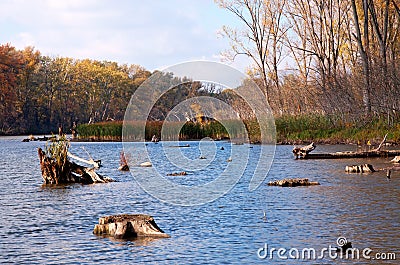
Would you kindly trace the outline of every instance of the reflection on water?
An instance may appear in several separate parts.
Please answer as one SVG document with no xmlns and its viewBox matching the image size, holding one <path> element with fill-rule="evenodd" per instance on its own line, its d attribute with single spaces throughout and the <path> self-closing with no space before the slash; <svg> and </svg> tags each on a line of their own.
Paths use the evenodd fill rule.
<svg viewBox="0 0 400 265">
<path fill-rule="evenodd" d="M 139 237 L 127 239 L 117 239 L 113 237 L 102 235 L 96 235 L 98 238 L 102 240 L 107 239 L 115 243 L 120 246 L 131 245 L 132 247 L 147 246 L 152 246 L 155 241 L 163 239 L 165 239 L 166 238 L 154 237 Z"/>
<path fill-rule="evenodd" d="M 98 173 L 117 179 L 118 182 L 93 185 L 42 186 L 42 182 L 36 148 L 44 145 L 39 142 L 21 143 L 20 139 L 0 138 L 0 263 L 35 264 L 129 264 L 133 263 L 168 264 L 297 264 L 301 261 L 257 259 L 257 250 L 266 244 L 276 248 L 314 248 L 318 250 L 336 244 L 336 239 L 343 235 L 359 249 L 370 247 L 375 252 L 396 252 L 399 257 L 400 235 L 400 172 L 393 172 L 391 181 L 387 181 L 385 171 L 371 174 L 345 174 L 344 169 L 345 165 L 371 163 L 376 168 L 388 167 L 387 159 L 324 160 L 294 161 L 291 152 L 291 146 L 278 146 L 273 165 L 264 183 L 254 192 L 249 192 L 249 183 L 256 165 L 251 163 L 246 168 L 244 175 L 230 192 L 218 199 L 205 205 L 190 207 L 179 207 L 160 202 L 143 191 L 129 173 L 117 171 L 122 144 L 118 143 L 72 143 L 73 153 L 82 157 L 87 156 L 80 147 L 85 146 L 95 159 L 102 159 L 103 166 Z M 152 215 L 160 228 L 172 237 L 165 239 L 146 238 L 130 241 L 93 236 L 92 229 L 101 216 L 121 213 L 143 213 Z M 221 171 L 230 155 L 230 144 L 226 142 L 216 142 L 216 150 L 210 155 L 221 162 L 212 161 L 207 169 L 188 172 L 187 176 L 166 177 L 173 181 L 190 185 L 196 185 L 213 179 L 216 172 Z M 304 177 L 321 182 L 320 186 L 290 188 L 270 187 L 265 184 L 270 180 L 287 177 Z M 197 142 L 190 142 L 190 148 L 185 148 L 183 152 L 190 159 L 196 159 L 202 154 Z M 350 150 L 353 146 L 318 146 L 316 151 Z M 356 262 L 326 259 L 322 261 L 304 262 L 314 264 L 352 264 Z M 181 170 L 173 165 L 158 168 L 164 175 Z M 250 161 L 257 160 L 260 145 L 250 149 Z M 156 154 L 161 145 L 148 144 Z M 356 264 L 371 264 L 366 260 L 359 260 Z M 167 165 L 162 161 L 151 161 L 156 164 Z M 396 264 L 381 261 L 375 264 Z"/>
</svg>

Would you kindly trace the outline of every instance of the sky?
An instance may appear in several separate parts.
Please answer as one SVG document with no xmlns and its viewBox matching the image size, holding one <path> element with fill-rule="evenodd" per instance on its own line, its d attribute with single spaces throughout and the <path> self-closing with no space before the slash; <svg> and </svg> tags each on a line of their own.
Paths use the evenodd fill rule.
<svg viewBox="0 0 400 265">
<path fill-rule="evenodd" d="M 114 61 L 123 64 L 135 64 L 140 65 L 151 71 L 164 68 L 178 63 L 196 60 L 208 60 L 221 63 L 221 52 L 229 48 L 229 41 L 218 34 L 223 25 L 239 26 L 236 18 L 227 11 L 218 7 L 213 0 L 102 0 L 0 0 L 0 44 L 9 43 L 18 49 L 22 49 L 28 46 L 33 46 L 44 55 L 89 59 Z M 248 58 L 240 57 L 234 62 L 223 62 L 243 72 L 249 64 Z"/>
</svg>

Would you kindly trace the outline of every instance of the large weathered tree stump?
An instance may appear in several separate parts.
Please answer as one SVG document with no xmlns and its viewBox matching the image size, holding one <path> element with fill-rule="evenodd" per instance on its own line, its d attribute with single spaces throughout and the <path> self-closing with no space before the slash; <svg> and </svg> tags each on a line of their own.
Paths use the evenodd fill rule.
<svg viewBox="0 0 400 265">
<path fill-rule="evenodd" d="M 115 180 L 110 178 L 101 176 L 94 171 L 94 168 L 88 168 L 77 164 L 68 160 L 66 156 L 61 157 L 61 160 L 57 160 L 46 155 L 46 153 L 39 147 L 38 152 L 43 181 L 47 184 L 57 184 L 80 183 L 84 184 L 101 183 L 111 182 Z"/>
<path fill-rule="evenodd" d="M 157 225 L 152 217 L 148 215 L 140 214 L 122 214 L 120 215 L 113 215 L 99 218 L 99 224 L 96 224 L 94 228 L 93 233 L 97 235 L 104 235 L 113 237 L 117 239 L 125 239 L 141 237 L 164 237 L 162 238 L 171 237 L 162 231 Z"/>
</svg>

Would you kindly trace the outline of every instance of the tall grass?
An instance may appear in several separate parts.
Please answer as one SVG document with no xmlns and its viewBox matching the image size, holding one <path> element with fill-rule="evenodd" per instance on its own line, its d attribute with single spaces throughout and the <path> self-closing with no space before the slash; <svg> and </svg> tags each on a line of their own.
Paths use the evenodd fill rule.
<svg viewBox="0 0 400 265">
<path fill-rule="evenodd" d="M 65 136 L 61 136 L 58 140 L 49 142 L 46 142 L 45 151 L 45 155 L 49 158 L 61 168 L 66 164 L 67 158 L 67 154 L 69 146 L 69 140 L 68 142 Z"/>
<path fill-rule="evenodd" d="M 367 122 L 351 123 L 346 123 L 342 122 L 339 116 L 309 115 L 304 115 L 300 116 L 284 116 L 276 118 L 275 121 L 277 132 L 277 142 L 310 142 L 349 143 L 351 142 L 356 143 L 363 143 L 368 141 L 375 142 L 381 141 L 385 134 L 388 133 L 387 141 L 400 142 L 400 121 L 395 121 L 393 125 L 388 125 L 384 119 L 372 119 Z"/>
<path fill-rule="evenodd" d="M 388 133 L 387 141 L 400 143 L 400 120 L 396 121 L 391 125 L 387 125 L 385 120 L 377 119 L 361 123 L 345 123 L 340 120 L 340 117 L 319 115 L 304 115 L 300 116 L 282 116 L 275 119 L 277 143 L 312 142 L 341 143 L 358 142 L 362 143 L 367 141 L 378 142 Z M 125 123 L 126 129 L 126 140 L 132 141 L 143 140 L 143 128 L 145 128 L 144 136 L 146 140 L 151 140 L 152 136 L 155 135 L 160 138 L 162 128 L 163 130 L 163 140 L 172 140 L 178 137 L 182 140 L 197 139 L 208 137 L 215 139 L 227 139 L 244 138 L 245 132 L 240 121 L 234 121 L 219 122 L 215 121 L 202 124 L 198 123 L 186 122 L 182 127 L 182 123 L 169 122 L 165 124 L 161 121 L 133 122 Z M 122 130 L 123 124 L 121 120 L 117 122 L 107 122 L 92 124 L 82 124 L 78 126 L 79 139 L 89 139 L 103 141 L 122 141 Z M 261 133 L 260 124 L 255 120 L 246 120 L 244 123 L 250 142 L 261 142 Z"/>
<path fill-rule="evenodd" d="M 104 122 L 92 124 L 82 124 L 78 125 L 77 129 L 78 133 L 80 139 L 87 139 L 107 141 L 120 141 L 122 137 L 122 121 L 114 121 L 112 122 Z"/>
<path fill-rule="evenodd" d="M 174 122 L 163 123 L 162 121 L 148 121 L 145 123 L 136 121 L 134 122 L 125 122 L 125 140 L 134 141 L 143 140 L 143 128 L 145 128 L 144 134 L 145 136 L 145 140 L 151 140 L 153 135 L 155 135 L 160 138 L 162 129 L 163 131 L 162 140 L 170 140 L 177 139 L 177 137 L 182 140 L 201 139 L 205 137 L 216 139 L 238 138 L 245 134 L 240 128 L 239 121 L 225 121 L 223 126 L 220 122 L 215 121 L 202 124 L 191 122 L 182 123 Z M 80 139 L 87 140 L 116 140 L 118 141 L 122 140 L 123 122 L 101 122 L 103 123 L 89 124 L 82 124 L 78 126 L 77 130 Z M 230 133 L 230 135 L 224 126 L 225 125 L 227 127 Z"/>
</svg>

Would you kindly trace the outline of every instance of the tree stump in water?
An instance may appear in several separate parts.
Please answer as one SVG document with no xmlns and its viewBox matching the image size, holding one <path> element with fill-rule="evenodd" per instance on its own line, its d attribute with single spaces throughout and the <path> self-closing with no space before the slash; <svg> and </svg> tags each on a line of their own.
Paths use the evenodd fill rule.
<svg viewBox="0 0 400 265">
<path fill-rule="evenodd" d="M 89 168 L 81 166 L 75 163 L 68 160 L 66 156 L 67 151 L 65 149 L 65 155 L 60 155 L 58 160 L 48 156 L 46 154 L 40 147 L 38 151 L 42 176 L 45 184 L 57 184 L 80 183 L 84 184 L 101 183 L 111 182 L 115 180 L 110 178 L 101 176 L 94 171 L 94 168 Z"/>
<path fill-rule="evenodd" d="M 118 169 L 122 171 L 129 171 L 129 168 L 128 161 L 127 157 L 123 151 L 120 154 L 120 167 Z M 128 155 L 129 160 L 130 160 L 130 156 Z"/>
<path fill-rule="evenodd" d="M 162 231 L 157 225 L 152 217 L 148 215 L 140 214 L 122 214 L 120 215 L 113 215 L 99 218 L 99 224 L 96 224 L 94 228 L 93 233 L 97 235 L 104 235 L 111 236 L 117 239 L 124 239 L 140 237 L 163 237 L 165 238 L 170 236 Z"/>
<path fill-rule="evenodd" d="M 312 151 L 316 148 L 316 146 L 312 141 L 312 143 L 306 146 L 300 147 L 294 147 L 292 151 L 296 159 L 300 158 L 304 158 Z"/>
</svg>

